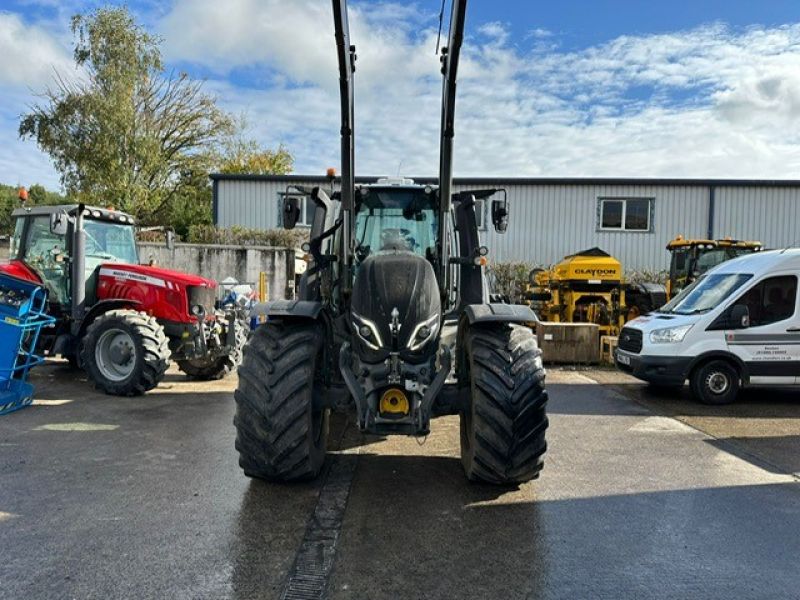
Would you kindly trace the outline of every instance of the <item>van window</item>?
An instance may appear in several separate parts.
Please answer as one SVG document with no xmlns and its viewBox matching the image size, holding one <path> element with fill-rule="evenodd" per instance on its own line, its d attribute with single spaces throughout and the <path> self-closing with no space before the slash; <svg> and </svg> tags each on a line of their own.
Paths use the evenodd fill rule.
<svg viewBox="0 0 800 600">
<path fill-rule="evenodd" d="M 736 303 L 746 305 L 749 311 L 751 327 L 766 325 L 788 319 L 794 315 L 796 304 L 797 280 L 796 276 L 780 276 L 766 279 L 744 294 Z"/>
<path fill-rule="evenodd" d="M 709 311 L 718 306 L 753 276 L 749 274 L 720 274 L 712 273 L 701 277 L 688 287 L 683 289 L 675 298 L 657 312 L 661 313 L 687 314 L 698 314 Z"/>
</svg>

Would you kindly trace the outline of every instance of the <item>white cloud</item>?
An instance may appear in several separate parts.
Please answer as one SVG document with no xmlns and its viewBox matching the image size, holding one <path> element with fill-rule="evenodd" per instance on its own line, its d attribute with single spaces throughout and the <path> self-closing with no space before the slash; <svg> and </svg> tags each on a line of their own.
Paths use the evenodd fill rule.
<svg viewBox="0 0 800 600">
<path fill-rule="evenodd" d="M 795 132 L 800 109 L 800 25 L 732 32 L 720 23 L 671 34 L 624 36 L 580 51 L 564 53 L 551 46 L 524 53 L 512 44 L 502 23 L 486 23 L 465 41 L 457 110 L 456 173 L 465 175 L 740 177 L 800 177 L 800 147 Z M 437 166 L 440 85 L 437 61 L 432 54 L 436 21 L 409 10 L 398 21 L 385 20 L 386 6 L 382 5 L 379 25 L 363 2 L 351 14 L 352 37 L 360 52 L 356 76 L 357 166 L 359 173 L 393 173 L 400 162 L 405 173 L 434 174 Z M 315 2 L 295 2 L 289 16 L 268 1 L 260 10 L 249 4 L 248 19 L 280 32 L 314 31 L 302 53 L 287 55 L 282 36 L 267 39 L 247 28 L 221 58 L 203 52 L 180 54 L 181 59 L 203 63 L 223 74 L 237 67 L 266 65 L 295 82 L 265 90 L 237 90 L 228 84 L 221 85 L 223 103 L 248 109 L 255 132 L 265 143 L 287 142 L 297 156 L 297 170 L 319 172 L 338 157 L 338 105 L 331 16 Z M 183 50 L 213 44 L 208 38 L 185 35 Z M 192 1 L 192 10 L 199 16 L 204 12 Z M 262 39 L 258 53 L 243 50 L 253 48 Z"/>
<path fill-rule="evenodd" d="M 559 51 L 559 34 L 537 29 L 515 41 L 502 23 L 470 23 L 472 33 L 465 40 L 457 107 L 455 168 L 458 175 L 738 177 L 800 178 L 800 40 L 800 25 L 732 31 L 722 24 L 711 24 L 691 30 L 654 35 L 621 36 L 606 43 L 571 52 Z M 174 64 L 196 65 L 212 75 L 207 85 L 226 109 L 247 113 L 252 132 L 265 146 L 286 143 L 296 156 L 297 171 L 322 173 L 327 166 L 338 165 L 338 80 L 330 3 L 317 0 L 177 0 L 159 24 L 166 58 Z M 422 11 L 416 4 L 361 1 L 350 6 L 351 41 L 357 45 L 356 100 L 357 169 L 360 174 L 394 174 L 400 164 L 402 173 L 432 175 L 437 171 L 440 81 L 438 58 L 434 54 L 439 15 Z M 57 59 L 40 54 L 36 67 Z M 8 160 L 0 154 L 0 167 Z"/>
<path fill-rule="evenodd" d="M 55 37 L 42 27 L 25 23 L 15 14 L 0 13 L 0 67 L 0 138 L 3 142 L 0 146 L 0 182 L 12 184 L 23 184 L 42 183 L 52 189 L 60 188 L 59 179 L 48 157 L 38 150 L 34 142 L 20 140 L 17 133 L 20 115 L 36 100 L 34 92 L 38 92 L 51 83 L 56 72 L 68 75 L 74 68 L 67 50 Z"/>
<path fill-rule="evenodd" d="M 54 70 L 65 71 L 73 68 L 67 50 L 42 28 L 24 23 L 16 14 L 0 13 L 0 66 L 0 85 L 21 88 L 30 87 L 35 89 L 47 84 L 52 80 Z"/>
</svg>

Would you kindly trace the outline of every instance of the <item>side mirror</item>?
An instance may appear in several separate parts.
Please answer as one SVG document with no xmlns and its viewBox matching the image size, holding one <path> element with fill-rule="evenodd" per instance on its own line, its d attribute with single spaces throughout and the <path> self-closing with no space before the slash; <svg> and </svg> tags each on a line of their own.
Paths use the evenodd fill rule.
<svg viewBox="0 0 800 600">
<path fill-rule="evenodd" d="M 507 198 L 502 200 L 493 200 L 491 208 L 493 226 L 498 233 L 505 233 L 507 230 L 509 214 L 509 206 Z"/>
<path fill-rule="evenodd" d="M 68 226 L 68 215 L 63 211 L 61 212 L 55 212 L 50 215 L 50 232 L 55 235 L 64 236 L 67 234 Z"/>
<path fill-rule="evenodd" d="M 730 314 L 729 321 L 731 329 L 744 329 L 750 327 L 750 318 L 748 306 L 741 304 L 737 304 L 732 307 Z"/>
<path fill-rule="evenodd" d="M 175 249 L 175 232 L 172 230 L 165 230 L 165 238 L 166 248 L 171 251 Z"/>
<path fill-rule="evenodd" d="M 283 206 L 283 227 L 286 229 L 294 229 L 300 217 L 300 199 L 295 196 L 287 196 L 284 197 Z"/>
</svg>

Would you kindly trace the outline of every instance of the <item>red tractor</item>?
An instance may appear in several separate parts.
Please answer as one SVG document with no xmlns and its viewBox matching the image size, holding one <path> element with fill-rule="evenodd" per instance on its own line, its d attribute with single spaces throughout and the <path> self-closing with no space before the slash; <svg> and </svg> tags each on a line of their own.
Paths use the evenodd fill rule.
<svg viewBox="0 0 800 600">
<path fill-rule="evenodd" d="M 192 379 L 219 379 L 239 367 L 248 327 L 237 316 L 236 308 L 217 310 L 217 283 L 207 278 L 139 263 L 133 217 L 122 212 L 79 205 L 26 207 L 12 212 L 15 223 L 8 264 L 0 265 L 0 272 L 45 285 L 49 292 L 49 313 L 57 319 L 55 328 L 42 330 L 38 350 L 45 355 L 66 357 L 74 366 L 83 368 L 97 388 L 109 394 L 126 396 L 139 395 L 155 387 L 163 379 L 171 358 Z M 169 231 L 166 242 L 171 246 L 173 237 Z"/>
</svg>

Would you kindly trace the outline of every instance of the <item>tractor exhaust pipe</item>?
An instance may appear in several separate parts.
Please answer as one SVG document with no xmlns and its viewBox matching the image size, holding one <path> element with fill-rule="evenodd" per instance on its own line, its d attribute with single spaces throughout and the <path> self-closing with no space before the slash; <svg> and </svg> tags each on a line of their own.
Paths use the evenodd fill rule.
<svg viewBox="0 0 800 600">
<path fill-rule="evenodd" d="M 84 228 L 84 213 L 85 205 L 81 203 L 78 207 L 74 222 L 73 242 L 71 267 L 71 284 L 72 306 L 71 314 L 72 318 L 71 333 L 77 336 L 82 321 L 85 315 L 85 283 L 86 235 Z"/>
</svg>

